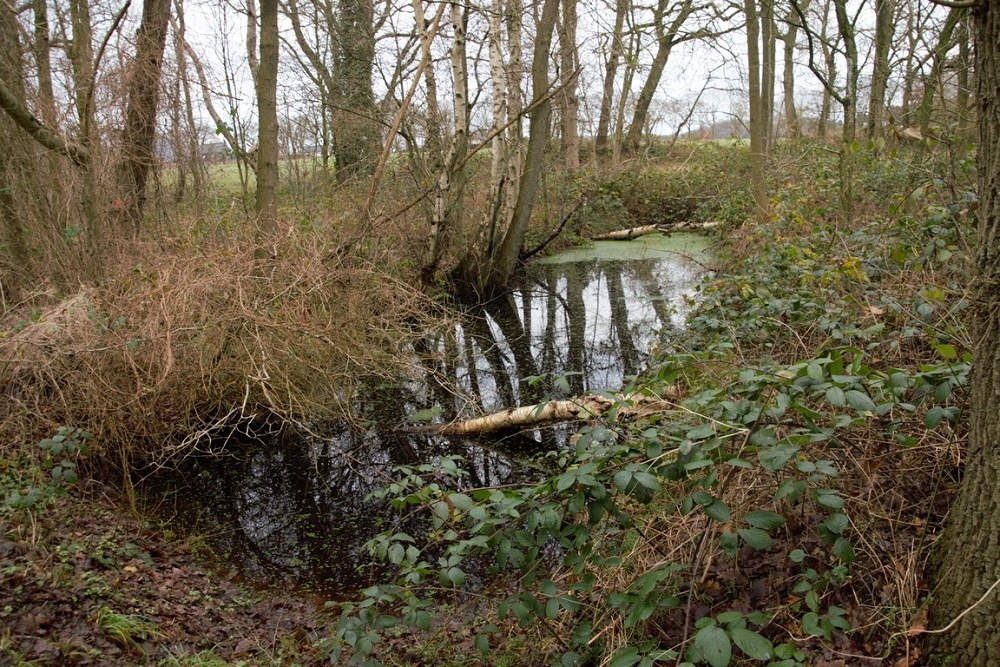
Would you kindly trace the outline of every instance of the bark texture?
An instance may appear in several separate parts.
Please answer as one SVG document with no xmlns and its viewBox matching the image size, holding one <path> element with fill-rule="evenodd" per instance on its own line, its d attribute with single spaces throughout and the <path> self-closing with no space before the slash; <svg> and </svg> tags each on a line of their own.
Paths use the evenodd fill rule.
<svg viewBox="0 0 1000 667">
<path fill-rule="evenodd" d="M 277 230 L 278 139 L 277 102 L 276 97 L 279 42 L 277 11 L 277 0 L 262 0 L 261 8 L 260 62 L 256 78 L 258 115 L 257 200 L 258 225 L 261 233 L 270 234 Z"/>
<path fill-rule="evenodd" d="M 487 293 L 498 293 L 503 291 L 516 266 L 528 227 L 538 188 L 542 175 L 551 114 L 550 83 L 548 73 L 548 62 L 553 32 L 558 16 L 559 0 L 545 0 L 537 30 L 532 62 L 532 94 L 534 99 L 530 113 L 528 146 L 526 152 L 524 169 L 521 176 L 510 225 L 497 252 L 497 256 L 492 259 L 487 287 Z"/>
<path fill-rule="evenodd" d="M 944 535 L 938 544 L 931 626 L 936 629 L 945 627 L 963 612 L 976 604 L 1000 577 L 1000 414 L 996 408 L 1000 403 L 1000 4 L 987 0 L 973 10 L 978 86 L 978 181 L 980 205 L 979 237 L 976 261 L 978 273 L 973 329 L 976 346 L 971 384 L 971 420 L 964 477 Z M 996 626 L 1000 611 L 1000 596 L 995 589 L 947 632 L 931 636 L 932 664 L 967 665 L 1000 665 L 1000 629 Z"/>
<path fill-rule="evenodd" d="M 885 101 L 888 81 L 890 73 L 889 56 L 894 35 L 894 19 L 895 0 L 876 0 L 876 20 L 872 80 L 868 114 L 867 139 L 874 139 L 881 131 L 885 106 Z"/>
<path fill-rule="evenodd" d="M 121 155 L 119 161 L 119 173 L 123 202 L 122 213 L 126 229 L 134 235 L 138 234 L 146 197 L 145 192 L 149 173 L 155 164 L 154 147 L 157 113 L 159 102 L 161 70 L 171 7 L 171 0 L 146 0 L 143 5 L 143 17 L 136 36 L 136 56 L 132 64 L 127 95 L 127 103 Z"/>
</svg>

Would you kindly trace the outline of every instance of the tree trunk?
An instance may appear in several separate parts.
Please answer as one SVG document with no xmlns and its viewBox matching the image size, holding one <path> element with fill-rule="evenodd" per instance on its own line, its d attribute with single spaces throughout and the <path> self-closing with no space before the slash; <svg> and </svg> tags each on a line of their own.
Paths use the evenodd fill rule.
<svg viewBox="0 0 1000 667">
<path fill-rule="evenodd" d="M 0 153 L 0 231 L 12 264 L 18 272 L 30 273 L 30 253 L 25 226 L 19 211 L 16 200 L 24 184 L 23 164 L 28 154 L 28 147 L 23 146 L 22 132 L 10 118 L 0 115 L 0 142 L 4 146 Z M 0 85 L 7 89 L 4 80 L 10 80 L 8 92 L 12 102 L 23 102 L 23 71 L 21 47 L 18 37 L 17 17 L 9 6 L 0 6 Z M 7 109 L 0 94 L 0 109 Z"/>
<path fill-rule="evenodd" d="M 1000 595 L 995 589 L 986 594 L 1000 578 L 1000 419 L 996 410 L 1000 389 L 1000 210 L 1000 3 L 982 1 L 973 11 L 979 118 L 978 181 L 980 200 L 976 292 L 972 317 L 972 340 L 977 341 L 970 390 L 970 429 L 964 476 L 943 537 L 937 542 L 937 559 L 931 611 L 932 628 L 943 628 L 964 614 L 951 630 L 931 636 L 932 664 L 967 665 L 1000 665 L 1000 634 L 995 623 L 1000 614 Z"/>
<path fill-rule="evenodd" d="M 960 9 L 952 9 L 949 14 L 943 26 L 933 53 L 931 69 L 929 75 L 925 78 L 923 92 L 917 116 L 917 120 L 922 134 L 926 136 L 929 132 L 933 110 L 934 101 L 936 93 L 941 92 L 944 98 L 942 75 L 944 71 L 948 53 L 954 44 L 954 32 L 964 11 Z"/>
<path fill-rule="evenodd" d="M 853 209 L 854 151 L 853 144 L 856 138 L 857 103 L 859 69 L 858 56 L 854 25 L 847 11 L 846 0 L 833 0 L 840 36 L 844 44 L 846 67 L 845 88 L 841 100 L 844 115 L 840 161 L 841 194 L 841 212 L 844 220 L 849 223 L 853 220 Z"/>
<path fill-rule="evenodd" d="M 776 31 L 773 0 L 761 0 L 761 12 L 760 16 L 761 34 L 761 114 L 764 138 L 763 143 L 765 153 L 769 154 L 774 138 L 774 111 L 776 60 Z"/>
<path fill-rule="evenodd" d="M 836 41 L 832 45 L 829 40 L 829 13 L 831 0 L 826 0 L 822 15 L 820 39 L 824 60 L 826 77 L 827 81 L 832 82 L 836 81 Z M 833 96 L 829 88 L 825 86 L 823 91 L 820 111 L 817 128 L 817 137 L 826 138 L 832 106 Z"/>
<path fill-rule="evenodd" d="M 679 41 L 678 36 L 684 23 L 694 10 L 693 0 L 684 0 L 677 8 L 677 13 L 672 19 L 669 26 L 664 25 L 669 11 L 673 11 L 674 7 L 668 5 L 667 0 L 660 0 L 654 16 L 654 27 L 657 37 L 657 49 L 646 80 L 638 97 L 630 125 L 624 141 L 625 151 L 633 152 L 638 149 L 647 120 L 649 109 L 658 87 L 673 47 Z"/>
<path fill-rule="evenodd" d="M 800 139 L 802 132 L 801 123 L 795 103 L 795 94 L 794 75 L 795 65 L 794 60 L 796 44 L 798 33 L 798 19 L 794 9 L 790 9 L 786 18 L 786 31 L 782 37 L 783 45 L 783 91 L 786 131 L 787 136 L 792 139 Z M 809 0 L 805 0 L 801 4 L 804 15 L 808 10 Z"/>
<path fill-rule="evenodd" d="M 629 395 L 612 398 L 602 395 L 588 395 L 507 409 L 480 417 L 446 424 L 434 424 L 407 428 L 404 432 L 417 433 L 430 433 L 444 435 L 486 435 L 506 431 L 538 427 L 556 422 L 593 419 L 601 416 L 617 404 L 625 403 L 616 413 L 618 419 L 628 419 L 662 408 L 667 402 L 677 400 L 679 393 L 674 387 L 670 387 L 662 398 L 640 395 Z"/>
<path fill-rule="evenodd" d="M 758 223 L 763 224 L 769 216 L 769 208 L 765 177 L 767 156 L 764 106 L 762 93 L 760 53 L 760 18 L 758 14 L 755 0 L 744 0 L 748 54 L 749 120 L 751 163 L 751 187 L 754 200 L 755 218 Z"/>
<path fill-rule="evenodd" d="M 882 130 L 886 91 L 890 72 L 889 59 L 889 54 L 894 34 L 894 20 L 895 0 L 876 0 L 876 17 L 872 80 L 868 112 L 867 135 L 868 140 L 874 139 Z"/>
<path fill-rule="evenodd" d="M 620 60 L 624 53 L 623 40 L 623 24 L 628 5 L 627 0 L 616 0 L 615 7 L 615 22 L 612 34 L 610 51 L 605 68 L 599 119 L 597 131 L 595 138 L 595 151 L 599 160 L 607 154 L 607 146 L 613 108 L 614 85 Z"/>
<path fill-rule="evenodd" d="M 448 151 L 439 165 L 439 170 L 435 177 L 434 201 L 428 238 L 428 255 L 422 267 L 422 274 L 424 281 L 430 283 L 435 275 L 447 235 L 457 223 L 456 216 L 462 215 L 461 196 L 463 188 L 461 183 L 456 183 L 461 177 L 455 168 L 459 158 L 466 156 L 468 141 L 469 113 L 466 38 L 467 15 L 463 6 L 456 2 L 450 2 L 453 37 L 450 55 L 453 84 L 453 107 L 454 127 Z"/>
<path fill-rule="evenodd" d="M 268 236 L 276 232 L 278 224 L 277 187 L 279 178 L 278 155 L 277 83 L 279 44 L 277 0 L 262 0 L 260 8 L 260 57 L 256 80 L 258 119 L 258 137 L 256 205 L 258 230 L 261 235 Z"/>
<path fill-rule="evenodd" d="M 503 56 L 503 7 L 502 0 L 495 0 L 489 17 L 488 44 L 492 91 L 492 119 L 491 132 L 494 136 L 491 142 L 491 160 L 490 199 L 484 222 L 487 232 L 487 254 L 491 253 L 497 237 L 497 230 L 506 228 L 508 207 L 506 206 L 505 191 L 509 186 L 507 181 L 509 156 L 507 139 L 503 129 L 507 121 L 508 100 L 510 93 L 508 78 Z"/>
<path fill-rule="evenodd" d="M 136 55 L 131 65 L 128 88 L 126 94 L 127 102 L 118 171 L 121 200 L 120 221 L 129 235 L 138 236 L 146 198 L 145 191 L 149 173 L 155 164 L 154 145 L 163 56 L 170 15 L 171 0 L 144 0 L 142 20 L 136 36 Z"/>
<path fill-rule="evenodd" d="M 516 266 L 528 227 L 543 169 L 551 112 L 548 70 L 548 61 L 554 27 L 557 20 L 560 0 L 544 0 L 540 20 L 537 28 L 531 68 L 533 104 L 530 113 L 528 145 L 511 222 L 495 257 L 491 259 L 486 287 L 488 293 L 496 294 L 504 290 Z"/>
<path fill-rule="evenodd" d="M 372 0 L 341 0 L 339 8 L 339 23 L 337 69 L 338 97 L 334 111 L 335 158 L 337 179 L 341 182 L 362 173 L 371 174 L 381 147 L 381 135 L 375 107 L 372 77 L 375 55 L 374 14 Z"/>
<path fill-rule="evenodd" d="M 579 102 L 577 98 L 577 73 L 578 63 L 576 37 L 577 31 L 577 0 L 562 0 L 562 21 L 560 35 L 560 50 L 559 55 L 561 80 L 560 107 L 563 156 L 564 166 L 568 171 L 580 168 L 580 142 L 578 126 Z"/>
</svg>

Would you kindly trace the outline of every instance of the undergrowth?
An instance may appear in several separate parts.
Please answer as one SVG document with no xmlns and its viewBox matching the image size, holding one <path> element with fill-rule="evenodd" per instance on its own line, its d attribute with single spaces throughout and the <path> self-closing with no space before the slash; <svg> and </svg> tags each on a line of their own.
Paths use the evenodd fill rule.
<svg viewBox="0 0 1000 667">
<path fill-rule="evenodd" d="M 822 156 L 799 161 L 776 188 L 773 221 L 761 227 L 744 226 L 724 235 L 722 256 L 731 257 L 705 285 L 685 333 L 657 353 L 651 368 L 623 393 L 661 398 L 660 408 L 639 422 L 620 423 L 611 416 L 578 431 L 573 449 L 546 454 L 559 472 L 535 485 L 471 489 L 453 458 L 405 468 L 383 493 L 402 509 L 426 516 L 427 533 L 415 535 L 389 530 L 369 543 L 370 557 L 396 568 L 397 578 L 364 590 L 356 602 L 343 605 L 337 630 L 324 646 L 334 662 L 416 664 L 433 650 L 435 664 L 494 664 L 512 653 L 516 664 L 693 665 L 765 664 L 770 665 L 910 663 L 919 656 L 927 591 L 923 569 L 956 483 L 964 434 L 962 407 L 971 358 L 969 333 L 964 327 L 970 239 L 975 198 L 964 186 L 967 163 L 958 161 L 959 182 L 919 181 L 897 155 L 864 155 L 858 220 L 849 224 L 836 218 L 834 173 Z M 683 399 L 671 401 L 667 389 L 680 389 Z M 489 577 L 469 576 L 485 565 Z"/>
<path fill-rule="evenodd" d="M 106 272 L 108 276 L 100 285 L 83 286 L 71 293 L 39 292 L 5 314 L 0 341 L 0 388 L 6 399 L 0 408 L 1 437 L 14 446 L 5 450 L 4 465 L 39 453 L 29 445 L 67 425 L 90 432 L 91 465 L 115 467 L 126 472 L 135 465 L 165 462 L 205 445 L 212 437 L 274 418 L 291 422 L 349 414 L 354 384 L 362 376 L 397 377 L 407 369 L 403 349 L 420 336 L 434 310 L 420 293 L 386 271 L 383 257 L 340 253 L 338 244 L 319 233 L 298 233 L 275 242 L 269 259 L 256 258 L 253 245 L 234 242 L 222 247 L 206 242 L 135 244 Z"/>
</svg>

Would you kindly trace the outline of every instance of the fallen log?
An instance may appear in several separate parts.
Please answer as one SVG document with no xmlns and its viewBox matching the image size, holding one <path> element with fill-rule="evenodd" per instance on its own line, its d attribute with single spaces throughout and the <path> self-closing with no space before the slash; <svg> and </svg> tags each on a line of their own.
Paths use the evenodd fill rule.
<svg viewBox="0 0 1000 667">
<path fill-rule="evenodd" d="M 609 232 L 592 237 L 591 240 L 597 241 L 600 240 L 631 240 L 646 235 L 656 233 L 661 233 L 664 231 L 662 225 L 656 225 L 654 224 Z"/>
<path fill-rule="evenodd" d="M 686 230 L 711 228 L 716 226 L 720 223 L 713 221 L 707 222 L 683 222 L 667 224 L 658 224 L 641 226 L 637 227 L 609 232 L 591 237 L 592 241 L 611 240 L 631 240 L 643 236 L 655 233 L 659 233 L 668 234 L 672 232 Z"/>
<path fill-rule="evenodd" d="M 602 416 L 617 404 L 622 405 L 617 414 L 618 419 L 635 417 L 669 407 L 671 400 L 675 400 L 679 394 L 675 388 L 671 388 L 662 396 L 633 395 L 611 397 L 603 395 L 588 395 L 571 399 L 559 399 L 537 404 L 506 409 L 480 417 L 443 424 L 433 424 L 404 428 L 404 432 L 443 435 L 484 435 L 528 428 L 533 428 L 559 422 L 595 419 Z"/>
</svg>

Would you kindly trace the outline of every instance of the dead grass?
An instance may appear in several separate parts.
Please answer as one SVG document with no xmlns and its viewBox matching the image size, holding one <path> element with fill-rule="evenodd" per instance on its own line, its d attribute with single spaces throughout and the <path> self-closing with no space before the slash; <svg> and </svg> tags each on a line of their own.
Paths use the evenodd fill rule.
<svg viewBox="0 0 1000 667">
<path fill-rule="evenodd" d="M 153 244 L 133 245 L 117 259 L 101 286 L 83 286 L 67 296 L 40 294 L 6 315 L 0 327 L 0 386 L 7 399 L 0 410 L 0 436 L 8 443 L 32 442 L 62 424 L 90 429 L 98 458 L 117 446 L 128 460 L 160 462 L 202 445 L 212 434 L 242 423 L 264 419 L 301 420 L 345 413 L 354 387 L 364 377 L 397 375 L 408 368 L 407 346 L 428 322 L 433 308 L 417 291 L 384 271 L 385 258 L 339 257 L 336 244 L 313 235 L 290 235 L 273 244 L 273 259 L 255 260 L 253 246 L 235 243 L 222 247 Z"/>
</svg>

